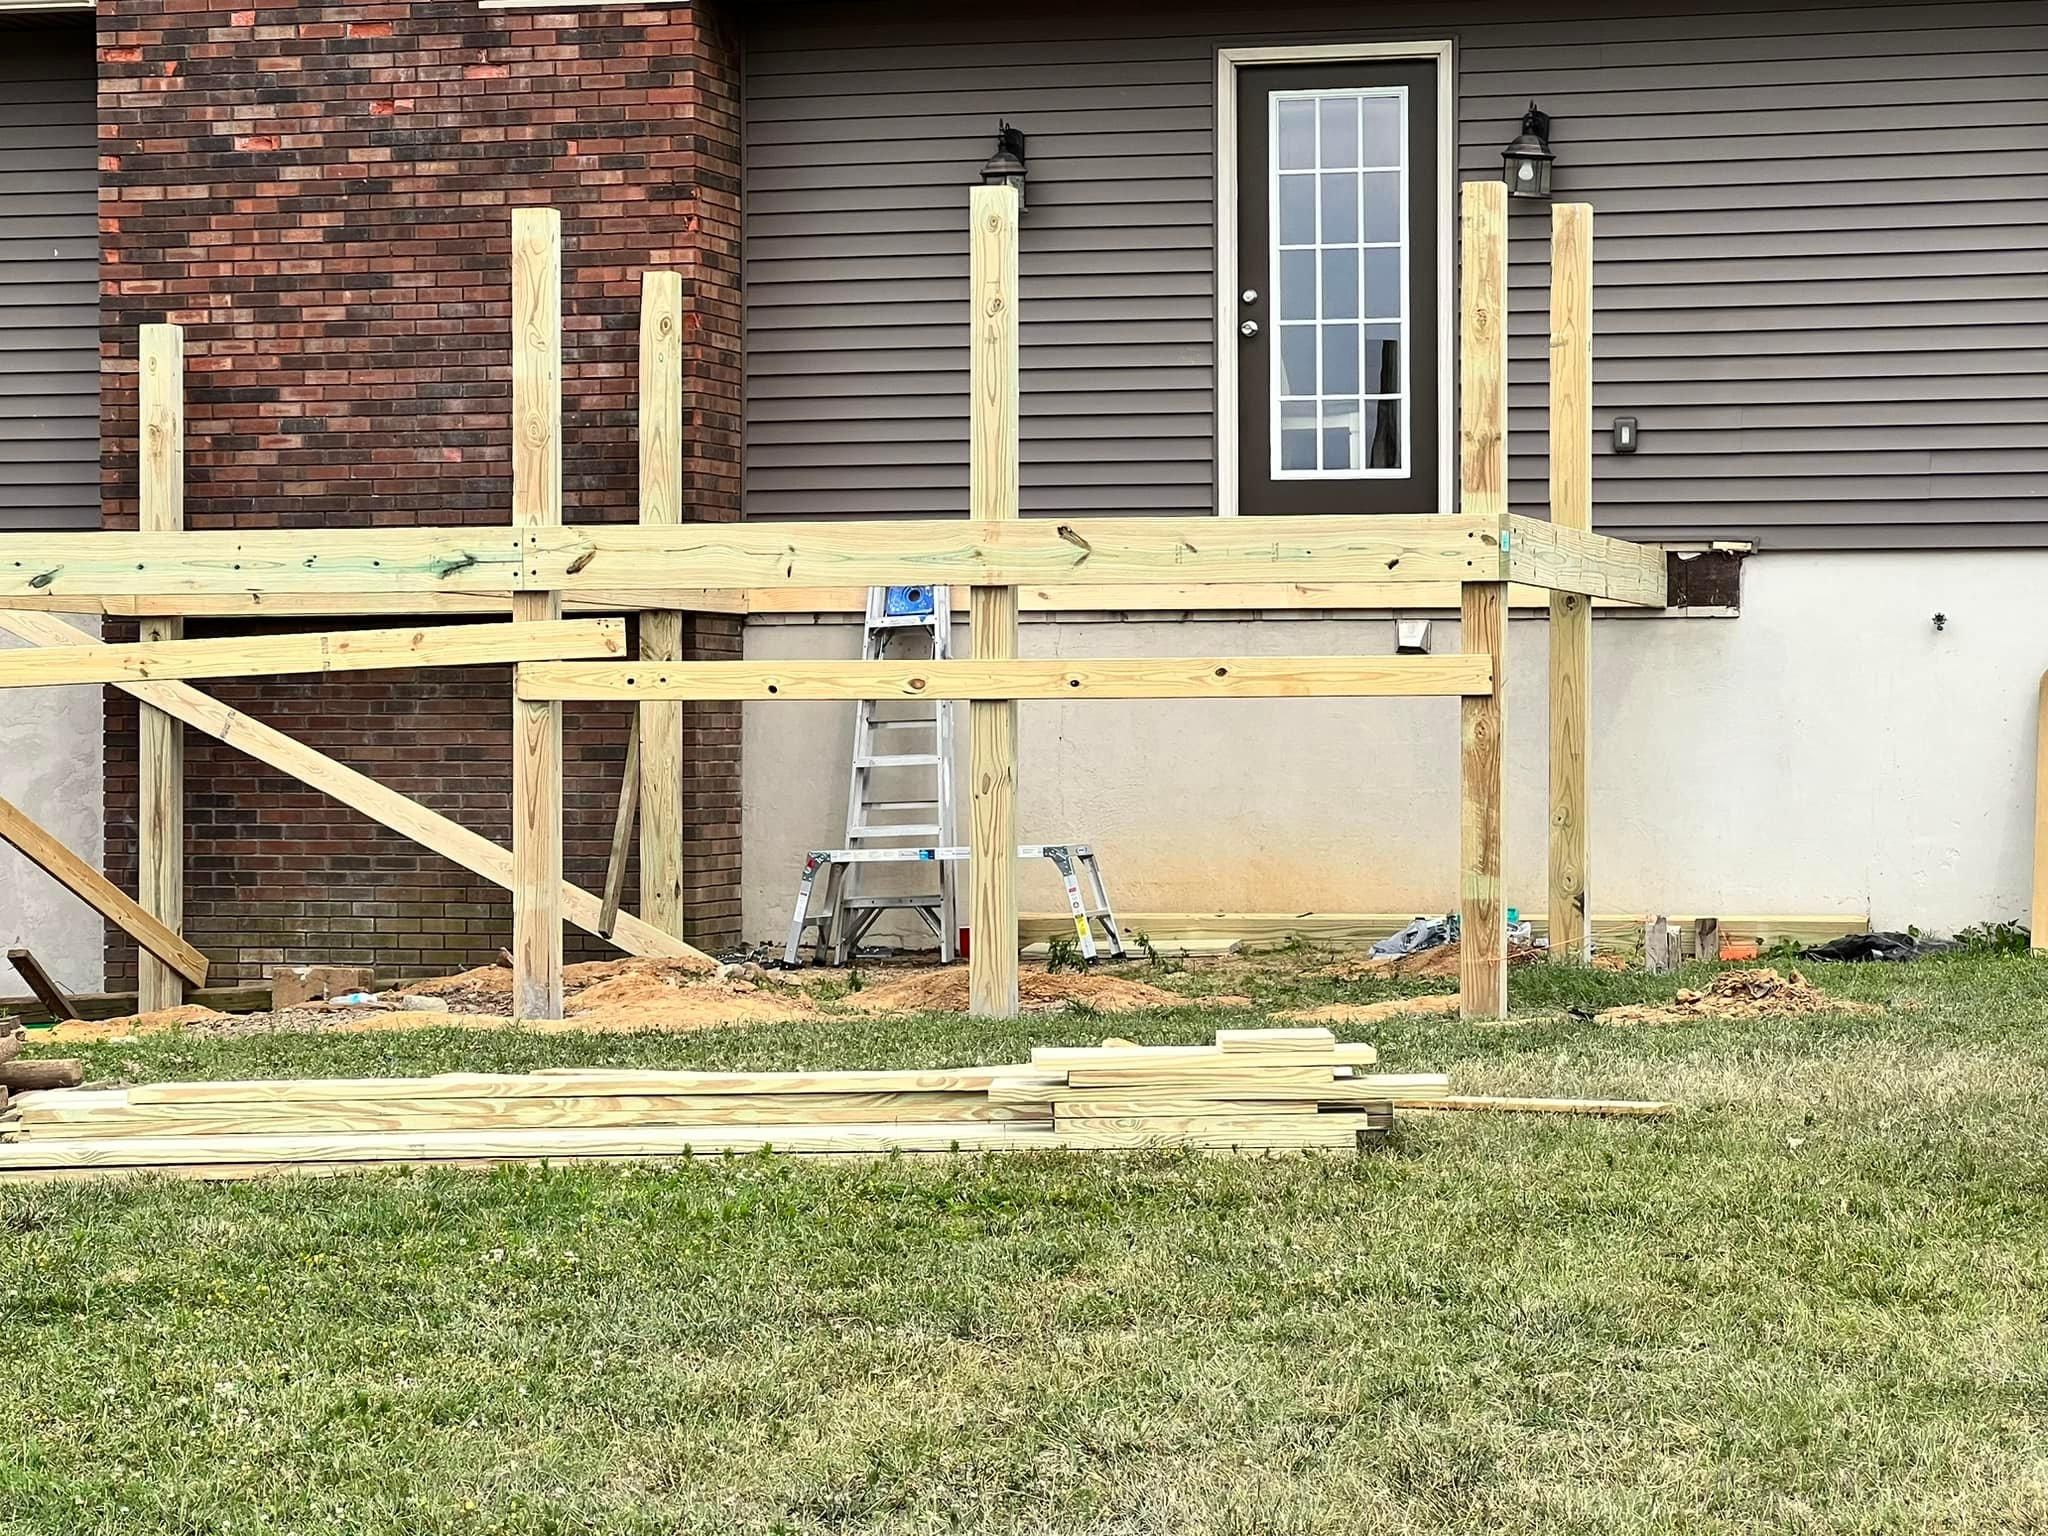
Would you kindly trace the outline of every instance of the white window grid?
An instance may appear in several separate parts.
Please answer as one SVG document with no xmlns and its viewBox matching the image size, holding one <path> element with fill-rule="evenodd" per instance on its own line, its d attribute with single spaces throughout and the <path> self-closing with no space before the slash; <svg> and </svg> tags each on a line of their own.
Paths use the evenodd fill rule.
<svg viewBox="0 0 2048 1536">
<path fill-rule="evenodd" d="M 1268 105 L 1269 271 L 1273 333 L 1269 353 L 1269 474 L 1274 480 L 1410 479 L 1412 447 L 1410 315 L 1409 134 L 1407 86 L 1388 85 L 1270 92 Z M 1338 322 L 1358 325 L 1360 335 L 1359 396 L 1321 394 L 1324 251 L 1357 251 L 1360 288 L 1356 319 Z M 1358 240 L 1326 244 L 1321 241 L 1323 156 L 1320 102 L 1349 99 L 1360 103 L 1352 166 L 1329 169 L 1352 172 L 1359 178 L 1357 200 Z M 1315 275 L 1315 320 L 1291 322 L 1282 319 L 1281 254 L 1285 251 L 1311 251 Z M 1315 112 L 1315 153 L 1312 166 L 1281 169 L 1280 104 L 1290 101 L 1312 102 Z M 1279 188 L 1283 177 L 1303 177 L 1311 182 L 1317 240 L 1312 244 L 1282 244 Z M 1311 404 L 1316 414 L 1317 468 L 1282 469 L 1281 435 L 1284 404 Z M 1366 391 L 1364 336 L 1373 325 L 1395 325 L 1400 373 L 1397 395 Z M 1397 176 L 1398 239 L 1391 241 L 1366 241 L 1365 175 L 1390 172 Z M 1324 404 L 1359 406 L 1360 441 L 1355 448 L 1356 468 L 1321 468 L 1325 445 Z M 1366 251 L 1395 248 L 1399 251 L 1398 313 L 1374 316 L 1365 312 Z M 1289 325 L 1313 329 L 1316 336 L 1316 394 L 1286 393 L 1283 371 L 1284 333 Z M 1366 115 L 1364 101 L 1391 100 L 1396 104 L 1398 164 L 1367 164 L 1364 151 Z M 1398 404 L 1399 444 L 1396 467 L 1372 468 L 1364 464 L 1373 407 L 1390 399 Z"/>
</svg>

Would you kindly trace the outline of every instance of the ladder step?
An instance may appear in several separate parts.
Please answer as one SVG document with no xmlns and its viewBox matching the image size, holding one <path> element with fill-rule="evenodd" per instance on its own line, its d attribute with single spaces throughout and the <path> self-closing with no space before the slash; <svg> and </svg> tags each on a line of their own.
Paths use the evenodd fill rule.
<svg viewBox="0 0 2048 1536">
<path fill-rule="evenodd" d="M 881 896 L 843 898 L 839 905 L 843 909 L 873 911 L 893 909 L 936 909 L 941 905 L 943 898 L 936 894 L 921 895 Z"/>
<path fill-rule="evenodd" d="M 911 718 L 874 718 L 867 722 L 873 729 L 915 727 L 930 729 L 938 725 L 936 718 L 928 716 Z"/>
<path fill-rule="evenodd" d="M 937 801 L 926 800 L 870 801 L 862 801 L 862 809 L 871 811 L 878 810 L 903 811 L 937 811 Z"/>
<path fill-rule="evenodd" d="M 899 838 L 908 837 L 927 838 L 936 837 L 941 829 L 935 824 L 906 824 L 901 825 L 881 824 L 865 824 L 849 829 L 848 836 L 849 841 L 873 838 Z"/>
<path fill-rule="evenodd" d="M 878 755 L 856 756 L 852 762 L 856 768 L 931 767 L 939 765 L 940 759 L 937 754 L 880 754 Z"/>
</svg>

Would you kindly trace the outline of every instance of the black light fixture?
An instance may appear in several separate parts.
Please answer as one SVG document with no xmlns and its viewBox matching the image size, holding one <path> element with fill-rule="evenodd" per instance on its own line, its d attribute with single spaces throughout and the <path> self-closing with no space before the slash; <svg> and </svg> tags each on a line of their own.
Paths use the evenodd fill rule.
<svg viewBox="0 0 2048 1536">
<path fill-rule="evenodd" d="M 1520 134 L 1503 152 L 1505 179 L 1511 197 L 1546 199 L 1550 197 L 1552 166 L 1555 158 L 1549 147 L 1551 119 L 1532 102 L 1522 120 Z"/>
<path fill-rule="evenodd" d="M 1017 192 L 1020 212 L 1025 207 L 1025 189 L 1028 172 L 1026 161 L 1026 135 L 1020 130 L 1003 121 L 999 127 L 996 150 L 981 168 L 980 179 L 985 186 L 1012 186 Z"/>
</svg>

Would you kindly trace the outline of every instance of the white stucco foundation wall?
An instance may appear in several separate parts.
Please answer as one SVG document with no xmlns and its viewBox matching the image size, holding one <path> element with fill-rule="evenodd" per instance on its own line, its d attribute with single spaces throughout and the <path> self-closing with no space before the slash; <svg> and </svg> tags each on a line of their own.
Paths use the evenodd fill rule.
<svg viewBox="0 0 2048 1536">
<path fill-rule="evenodd" d="M 2036 692 L 2048 659 L 2048 552 L 1756 556 L 1746 562 L 1739 619 L 1603 617 L 1595 623 L 1591 899 L 1595 911 L 1867 915 L 1875 925 L 1946 931 L 1977 921 L 2029 916 Z M 1129 911 L 1446 911 L 1456 905 L 1458 705 L 1450 700 L 1022 703 L 1020 836 L 1028 841 L 1090 840 L 1099 849 L 1116 903 Z M 782 940 L 806 848 L 841 843 L 853 706 L 762 702 L 744 709 L 744 923 L 748 938 Z M 1391 652 L 1394 626 L 1387 617 L 1032 622 L 1020 634 L 1024 656 L 1268 655 Z M 1546 906 L 1547 623 L 1531 614 L 1508 626 L 1506 901 L 1531 912 Z M 857 656 L 856 622 L 750 624 L 749 660 Z M 1048 865 L 1023 870 L 1022 911 L 1058 912 L 1064 900 Z M 1458 648 L 1455 617 L 1435 617 L 1434 650 Z"/>
<path fill-rule="evenodd" d="M 103 855 L 103 771 L 101 690 L 95 686 L 0 690 L 0 719 L 6 723 L 0 746 L 0 793 L 98 869 Z M 103 922 L 95 912 L 9 846 L 0 843 L 0 936 L 7 946 L 28 946 L 61 987 L 81 993 L 101 990 L 104 976 Z M 0 995 L 26 995 L 26 988 L 10 969 L 0 965 Z M 0 650 L 20 645 L 12 636 L 0 635 Z M 97 621 L 74 620 L 97 635 Z"/>
</svg>

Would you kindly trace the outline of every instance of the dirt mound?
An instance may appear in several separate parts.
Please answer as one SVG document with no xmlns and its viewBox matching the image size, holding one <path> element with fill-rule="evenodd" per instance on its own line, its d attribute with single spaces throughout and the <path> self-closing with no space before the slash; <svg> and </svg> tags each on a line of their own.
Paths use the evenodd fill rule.
<svg viewBox="0 0 2048 1536">
<path fill-rule="evenodd" d="M 1392 999 L 1367 1004 L 1335 1003 L 1280 1012 L 1274 1016 L 1292 1023 L 1320 1024 L 1336 1026 L 1371 1024 L 1397 1017 L 1422 1017 L 1455 1015 L 1459 1011 L 1461 1000 L 1459 994 L 1432 994 L 1420 996 Z"/>
<path fill-rule="evenodd" d="M 1721 972 L 1704 991 L 1681 989 L 1671 1004 L 1630 1005 L 1604 1010 L 1596 1016 L 1598 1023 L 1620 1025 L 1664 1025 L 1706 1020 L 1747 1020 L 1837 1012 L 1866 1013 L 1882 1012 L 1877 1005 L 1834 997 L 1811 985 L 1797 970 L 1784 977 L 1772 968 Z"/>
<path fill-rule="evenodd" d="M 454 1011 L 505 1014 L 512 1010 L 512 972 L 509 967 L 493 965 L 433 979 L 395 984 L 391 990 L 407 995 L 444 999 Z M 569 969 L 584 970 L 584 966 L 565 968 L 564 977 L 566 988 Z"/>
<path fill-rule="evenodd" d="M 190 1025 L 221 1019 L 228 1016 L 202 1005 L 186 1004 L 164 1009 L 92 1021 L 73 1019 L 63 1021 L 36 1036 L 38 1043 L 75 1043 L 100 1041 L 181 1030 Z"/>
<path fill-rule="evenodd" d="M 1148 984 L 1114 976 L 1085 973 L 1028 971 L 1020 976 L 1020 1002 L 1027 1011 L 1044 1012 L 1082 1002 L 1099 1012 L 1110 1013 L 1190 1006 L 1195 1000 Z M 964 1011 L 969 1007 L 967 967 L 956 966 L 917 971 L 873 983 L 841 1000 L 843 1006 L 859 1012 Z M 1234 997 L 1209 997 L 1198 1000 L 1205 1005 L 1246 1006 L 1249 999 Z"/>
<path fill-rule="evenodd" d="M 1444 944 L 1429 949 L 1398 956 L 1372 956 L 1344 961 L 1331 968 L 1327 974 L 1339 980 L 1430 978 L 1455 979 L 1459 977 L 1460 945 Z M 1511 947 L 1508 956 L 1509 967 L 1525 966 L 1545 958 L 1546 951 L 1533 947 Z"/>
</svg>

